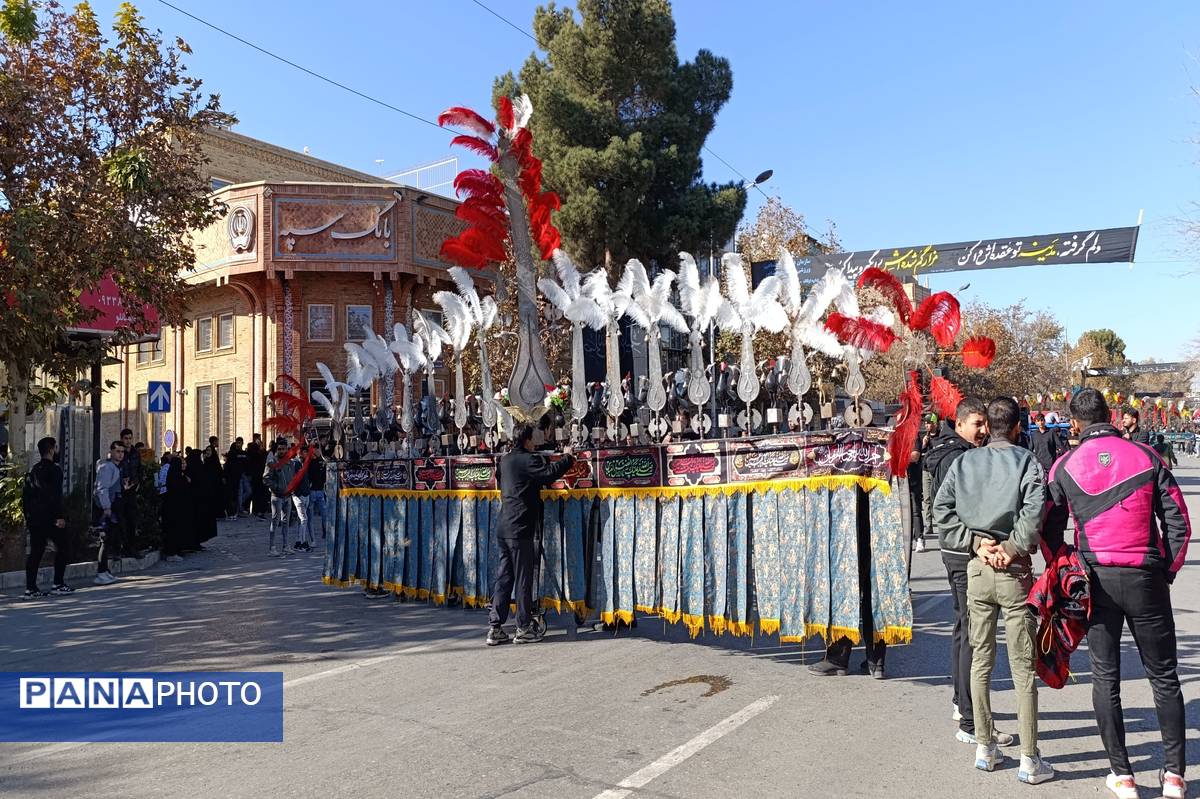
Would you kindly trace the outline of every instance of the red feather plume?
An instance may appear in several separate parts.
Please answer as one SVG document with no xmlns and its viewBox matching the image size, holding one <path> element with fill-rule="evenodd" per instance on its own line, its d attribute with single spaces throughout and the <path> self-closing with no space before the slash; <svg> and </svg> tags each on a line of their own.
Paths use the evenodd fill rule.
<svg viewBox="0 0 1200 799">
<path fill-rule="evenodd" d="M 456 217 L 481 230 L 488 235 L 501 240 L 507 239 L 509 233 L 507 222 L 502 223 L 497 220 L 494 215 L 477 205 L 471 205 L 463 204 L 458 207 L 455 212 Z"/>
<path fill-rule="evenodd" d="M 494 125 L 470 108 L 462 107 L 451 107 L 438 116 L 438 125 L 444 127 L 449 126 L 469 129 L 481 136 L 492 136 L 495 132 Z"/>
<path fill-rule="evenodd" d="M 521 128 L 513 138 L 510 148 L 519 165 L 523 168 L 527 166 L 533 158 L 532 151 L 532 134 L 528 128 Z"/>
<path fill-rule="evenodd" d="M 912 316 L 909 323 L 910 328 L 914 330 L 929 330 L 938 344 L 944 348 L 952 345 L 961 327 L 961 318 L 959 304 L 956 298 L 948 292 L 937 292 L 924 300 Z"/>
<path fill-rule="evenodd" d="M 857 282 L 859 288 L 870 287 L 881 293 L 896 312 L 902 323 L 907 325 L 913 312 L 913 307 L 900 282 L 893 274 L 877 267 L 871 267 L 864 271 Z"/>
<path fill-rule="evenodd" d="M 504 188 L 502 183 L 496 176 L 485 170 L 479 169 L 468 169 L 459 173 L 454 180 L 454 187 L 457 194 L 491 201 L 495 204 L 503 207 L 503 199 Z"/>
<path fill-rule="evenodd" d="M 502 205 L 498 206 L 480 198 L 474 197 L 469 197 L 463 201 L 460 207 L 467 207 L 472 209 L 472 211 L 485 215 L 498 225 L 507 228 L 509 224 L 509 219 L 506 208 Z"/>
<path fill-rule="evenodd" d="M 898 338 L 891 329 L 871 320 L 863 318 L 849 317 L 837 312 L 831 312 L 824 326 L 842 342 L 852 346 L 877 352 L 887 352 Z"/>
<path fill-rule="evenodd" d="M 922 402 L 918 371 L 909 371 L 907 383 L 899 398 L 900 407 L 894 417 L 895 428 L 888 442 L 889 462 L 889 469 L 893 477 L 902 477 L 907 475 L 910 457 L 916 441 L 920 426 Z"/>
<path fill-rule="evenodd" d="M 500 96 L 498 104 L 498 109 L 497 120 L 503 128 L 511 130 L 515 123 L 513 106 L 511 99 L 507 96 Z"/>
<path fill-rule="evenodd" d="M 996 355 L 996 344 L 991 338 L 984 336 L 975 336 L 970 338 L 964 343 L 962 355 L 964 365 L 970 368 L 985 369 L 990 366 Z"/>
<path fill-rule="evenodd" d="M 518 179 L 518 184 L 525 199 L 530 200 L 540 195 L 542 183 L 542 163 L 540 159 L 532 158 L 527 166 L 523 168 Z"/>
<path fill-rule="evenodd" d="M 457 145 L 463 147 L 487 158 L 493 162 L 497 161 L 499 156 L 495 146 L 490 142 L 480 137 L 468 135 L 458 135 L 453 137 L 450 143 L 451 147 Z"/>
<path fill-rule="evenodd" d="M 949 418 L 955 415 L 959 404 L 963 398 L 961 391 L 948 379 L 935 375 L 931 380 L 930 387 L 930 402 L 936 413 L 943 418 Z"/>
<path fill-rule="evenodd" d="M 503 261 L 508 257 L 504 246 L 503 239 L 489 235 L 477 227 L 470 227 L 461 233 L 459 238 L 463 245 L 475 252 L 483 256 L 490 261 Z"/>
<path fill-rule="evenodd" d="M 543 260 L 550 260 L 555 249 L 561 248 L 561 236 L 559 231 L 552 225 L 548 224 L 539 231 L 538 238 L 538 242 L 541 254 Z"/>
<path fill-rule="evenodd" d="M 469 269 L 482 269 L 487 265 L 488 259 L 465 246 L 461 240 L 455 237 L 447 239 L 442 243 L 439 253 L 443 259 Z"/>
</svg>

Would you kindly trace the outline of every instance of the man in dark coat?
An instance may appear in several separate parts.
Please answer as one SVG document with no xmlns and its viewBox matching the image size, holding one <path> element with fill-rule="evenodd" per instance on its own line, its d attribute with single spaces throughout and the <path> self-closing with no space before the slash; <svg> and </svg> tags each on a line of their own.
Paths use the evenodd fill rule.
<svg viewBox="0 0 1200 799">
<path fill-rule="evenodd" d="M 1030 450 L 1047 476 L 1058 457 L 1065 451 L 1056 430 L 1050 430 L 1047 426 L 1044 414 L 1038 412 L 1034 418 L 1036 427 L 1029 431 Z"/>
<path fill-rule="evenodd" d="M 68 556 L 63 505 L 63 471 L 54 461 L 58 446 L 54 438 L 48 436 L 38 442 L 39 460 L 26 476 L 23 488 L 22 503 L 24 516 L 30 537 L 30 550 L 26 564 L 26 590 L 22 599 L 35 599 L 48 595 L 37 588 L 37 575 L 48 541 L 53 541 L 55 548 L 53 587 L 50 594 L 68 594 L 74 590 L 64 583 Z"/>
<path fill-rule="evenodd" d="M 505 642 L 509 639 L 502 626 L 507 620 L 515 582 L 518 625 L 514 640 L 518 644 L 540 641 L 541 635 L 532 625 L 532 596 L 535 561 L 535 533 L 541 526 L 543 507 L 540 490 L 563 476 L 574 462 L 573 449 L 568 446 L 563 449 L 565 457 L 553 463 L 533 449 L 533 427 L 525 423 L 515 425 L 511 451 L 502 458 L 497 469 L 501 495 L 501 507 L 497 535 L 500 558 L 489 615 L 490 627 L 486 642 L 490 647 Z"/>
</svg>

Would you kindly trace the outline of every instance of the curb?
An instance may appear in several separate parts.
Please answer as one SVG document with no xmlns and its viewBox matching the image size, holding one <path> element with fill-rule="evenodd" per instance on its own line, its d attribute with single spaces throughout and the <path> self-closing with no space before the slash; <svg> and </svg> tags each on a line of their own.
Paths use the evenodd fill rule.
<svg viewBox="0 0 1200 799">
<path fill-rule="evenodd" d="M 110 570 L 115 576 L 144 570 L 156 565 L 160 561 L 161 553 L 153 550 L 141 558 L 125 558 L 110 561 Z M 68 564 L 65 573 L 65 578 L 68 582 L 84 580 L 89 580 L 95 576 L 98 567 L 95 561 Z M 25 589 L 25 574 L 23 570 L 0 573 L 0 590 Z M 47 585 L 53 580 L 53 566 L 39 568 L 38 577 L 38 585 Z"/>
</svg>

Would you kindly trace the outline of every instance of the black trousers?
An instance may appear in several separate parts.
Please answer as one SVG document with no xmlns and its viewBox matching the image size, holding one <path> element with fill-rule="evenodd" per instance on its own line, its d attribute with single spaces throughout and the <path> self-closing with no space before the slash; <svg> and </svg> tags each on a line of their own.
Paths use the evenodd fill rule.
<svg viewBox="0 0 1200 799">
<path fill-rule="evenodd" d="M 955 621 L 951 637 L 950 670 L 953 688 L 953 702 L 958 708 L 962 718 L 959 723 L 960 729 L 974 735 L 973 705 L 971 695 L 971 666 L 973 653 L 970 641 L 967 596 L 967 565 L 970 561 L 964 557 L 951 558 L 943 557 L 943 562 L 946 569 L 955 611 Z"/>
<path fill-rule="evenodd" d="M 31 526 L 29 530 L 30 540 L 30 552 L 26 561 L 26 588 L 31 591 L 38 590 L 37 575 L 48 541 L 53 541 L 55 546 L 54 571 L 53 586 L 64 585 L 65 571 L 68 561 L 65 531 L 59 529 L 51 523 L 46 525 Z"/>
<path fill-rule="evenodd" d="M 886 643 L 873 641 L 874 632 L 871 569 L 871 563 L 869 499 L 867 494 L 862 488 L 857 488 L 857 541 L 860 605 L 860 619 L 866 664 L 884 666 L 886 651 Z M 844 667 L 848 665 L 852 644 L 849 638 L 840 637 L 827 645 L 826 660 Z"/>
<path fill-rule="evenodd" d="M 122 528 L 121 543 L 121 549 L 112 551 L 112 555 L 117 556 L 134 554 L 132 548 L 136 540 L 138 521 L 138 499 L 135 493 L 123 493 L 119 501 L 120 509 L 119 515 Z"/>
<path fill-rule="evenodd" d="M 515 584 L 518 626 L 524 628 L 529 626 L 532 616 L 533 579 L 535 568 L 535 545 L 533 539 L 507 539 L 499 538 L 498 542 L 500 558 L 488 620 L 492 626 L 502 625 L 507 621 Z"/>
<path fill-rule="evenodd" d="M 118 503 L 114 503 L 112 514 L 106 519 L 101 519 L 104 531 L 100 548 L 98 554 L 98 573 L 109 572 L 109 559 L 120 559 L 122 550 L 122 537 L 123 525 L 116 509 Z"/>
<path fill-rule="evenodd" d="M 1176 634 L 1168 583 L 1163 571 L 1124 567 L 1095 566 L 1092 571 L 1092 610 L 1087 635 L 1092 674 L 1092 698 L 1100 734 L 1114 774 L 1125 775 L 1133 774 L 1128 756 L 1120 690 L 1120 644 L 1124 626 L 1127 621 L 1151 686 L 1164 747 L 1165 769 L 1182 776 L 1185 768 L 1185 713 L 1177 667 Z"/>
</svg>

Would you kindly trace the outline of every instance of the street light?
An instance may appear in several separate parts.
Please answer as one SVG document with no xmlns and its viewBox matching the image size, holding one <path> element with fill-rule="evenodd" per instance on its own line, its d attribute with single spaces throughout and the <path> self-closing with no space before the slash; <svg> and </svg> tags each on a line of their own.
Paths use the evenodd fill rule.
<svg viewBox="0 0 1200 799">
<path fill-rule="evenodd" d="M 712 365 L 712 380 L 713 384 L 710 397 L 711 425 L 712 430 L 717 430 L 718 417 L 716 384 L 717 380 L 717 355 L 715 345 L 715 325 L 710 324 L 709 333 L 709 339 L 710 357 Z M 757 188 L 773 176 L 773 169 L 768 169 L 759 173 L 751 183 L 743 182 L 743 189 L 747 191 L 752 188 Z M 720 279 L 716 269 L 715 252 L 714 254 L 715 244 L 710 232 L 709 274 Z M 704 427 L 701 423 L 701 432 Z"/>
</svg>

